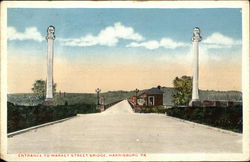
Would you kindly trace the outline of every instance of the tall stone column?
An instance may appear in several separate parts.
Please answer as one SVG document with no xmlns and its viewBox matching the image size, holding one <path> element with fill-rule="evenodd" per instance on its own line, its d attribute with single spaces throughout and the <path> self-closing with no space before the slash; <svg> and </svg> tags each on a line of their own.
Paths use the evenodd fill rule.
<svg viewBox="0 0 250 162">
<path fill-rule="evenodd" d="M 48 104 L 52 104 L 53 102 L 53 64 L 54 50 L 54 46 L 55 34 L 54 36 L 55 31 L 55 27 L 53 26 L 49 26 L 47 30 L 47 36 L 46 38 L 48 43 L 47 63 L 47 72 L 46 89 L 46 97 L 45 102 Z"/>
<path fill-rule="evenodd" d="M 193 74 L 192 91 L 192 99 L 190 103 L 191 106 L 195 105 L 193 104 L 196 103 L 200 103 L 199 96 L 199 91 L 198 93 L 199 87 L 199 55 L 199 43 L 201 40 L 202 39 L 200 35 L 200 29 L 197 27 L 195 27 L 193 31 L 193 35 L 192 39 L 193 45 Z"/>
</svg>

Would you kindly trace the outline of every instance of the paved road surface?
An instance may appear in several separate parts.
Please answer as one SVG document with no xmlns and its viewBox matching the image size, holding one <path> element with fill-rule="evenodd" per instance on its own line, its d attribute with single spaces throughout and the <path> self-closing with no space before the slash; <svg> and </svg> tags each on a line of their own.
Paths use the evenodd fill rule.
<svg viewBox="0 0 250 162">
<path fill-rule="evenodd" d="M 104 111 L 106 112 L 95 114 L 84 114 L 64 122 L 40 128 L 8 138 L 8 153 L 112 153 L 116 153 L 120 152 L 127 153 L 174 153 L 207 152 L 211 153 L 234 152 L 241 152 L 241 135 L 237 135 L 219 132 L 219 131 L 179 121 L 161 114 L 138 114 L 133 112 L 126 100 L 125 100 Z"/>
</svg>

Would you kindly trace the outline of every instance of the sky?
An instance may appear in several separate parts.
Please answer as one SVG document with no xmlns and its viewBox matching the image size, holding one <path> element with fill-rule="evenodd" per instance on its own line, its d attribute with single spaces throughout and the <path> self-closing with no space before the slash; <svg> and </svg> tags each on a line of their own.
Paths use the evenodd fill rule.
<svg viewBox="0 0 250 162">
<path fill-rule="evenodd" d="M 124 90 L 145 89 L 158 86 L 172 87 L 174 78 L 184 75 L 192 76 L 192 35 L 194 27 L 200 27 L 202 39 L 200 43 L 200 63 L 199 88 L 205 90 L 241 90 L 242 31 L 241 9 L 233 8 L 183 9 L 171 9 L 105 8 L 77 8 L 71 9 L 63 8 L 59 9 L 37 8 L 8 8 L 8 30 L 8 93 L 26 93 L 31 92 L 32 85 L 36 79 L 46 79 L 46 68 L 47 42 L 45 38 L 47 34 L 47 27 L 52 24 L 55 28 L 54 71 L 54 81 L 57 85 L 57 90 L 68 92 L 81 92 L 94 93 L 96 88 L 100 88 L 104 91 L 115 90 Z"/>
</svg>

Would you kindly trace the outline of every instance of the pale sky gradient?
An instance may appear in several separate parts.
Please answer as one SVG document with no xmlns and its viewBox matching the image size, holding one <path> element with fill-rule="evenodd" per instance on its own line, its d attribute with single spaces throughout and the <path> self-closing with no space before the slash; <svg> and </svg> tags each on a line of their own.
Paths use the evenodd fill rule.
<svg viewBox="0 0 250 162">
<path fill-rule="evenodd" d="M 54 80 L 57 84 L 57 89 L 62 91 L 71 92 L 93 92 L 98 87 L 104 91 L 115 90 L 134 90 L 135 88 L 144 89 L 154 87 L 158 85 L 172 87 L 172 81 L 177 76 L 187 75 L 192 76 L 192 44 L 191 40 L 193 28 L 197 26 L 201 28 L 201 35 L 203 39 L 200 43 L 200 89 L 208 90 L 237 90 L 241 91 L 241 66 L 242 50 L 241 42 L 242 38 L 241 31 L 241 13 L 240 9 L 52 9 L 8 9 L 8 93 L 20 93 L 31 92 L 31 88 L 34 81 L 38 79 L 46 79 L 46 67 L 47 43 L 45 40 L 46 30 L 49 25 L 54 25 L 56 29 L 54 72 Z M 195 21 L 193 17 L 197 17 Z"/>
</svg>

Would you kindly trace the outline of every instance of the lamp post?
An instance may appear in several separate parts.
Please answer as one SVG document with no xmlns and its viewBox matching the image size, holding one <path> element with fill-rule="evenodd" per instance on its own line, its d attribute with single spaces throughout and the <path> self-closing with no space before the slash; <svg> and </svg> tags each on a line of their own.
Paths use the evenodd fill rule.
<svg viewBox="0 0 250 162">
<path fill-rule="evenodd" d="M 99 94 L 101 91 L 102 90 L 98 88 L 95 90 L 97 94 L 97 106 L 99 106 L 100 105 L 99 100 Z"/>
<path fill-rule="evenodd" d="M 136 91 L 136 98 L 137 96 L 139 91 L 136 87 L 135 93 Z"/>
<path fill-rule="evenodd" d="M 138 95 L 139 89 L 136 88 L 135 92 L 136 94 L 136 105 L 138 105 L 137 101 L 137 97 Z"/>
</svg>

